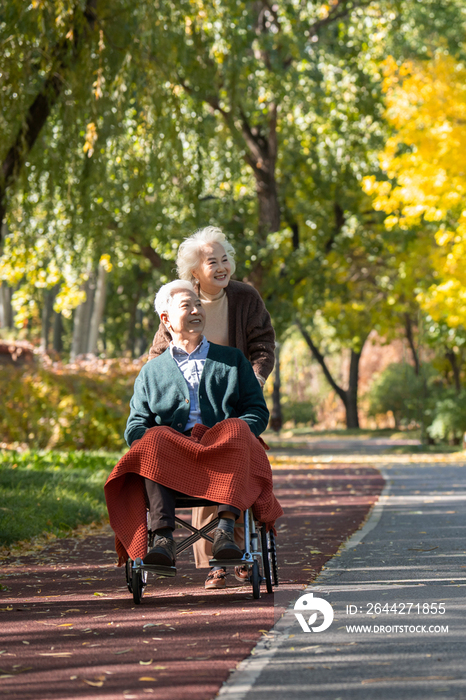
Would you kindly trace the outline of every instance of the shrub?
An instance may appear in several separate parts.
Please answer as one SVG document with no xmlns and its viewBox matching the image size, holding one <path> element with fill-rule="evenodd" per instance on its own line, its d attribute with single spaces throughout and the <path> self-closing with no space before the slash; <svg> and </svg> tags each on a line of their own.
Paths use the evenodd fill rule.
<svg viewBox="0 0 466 700">
<path fill-rule="evenodd" d="M 420 423 L 424 414 L 428 414 L 432 409 L 432 403 L 434 391 L 433 382 L 435 373 L 431 365 L 424 365 L 420 375 L 416 375 L 413 367 L 406 363 L 393 363 L 388 366 L 379 376 L 372 385 L 369 391 L 369 407 L 368 414 L 373 417 L 391 411 L 394 417 L 396 428 L 415 422 Z"/>
<path fill-rule="evenodd" d="M 434 409 L 432 422 L 427 429 L 429 436 L 436 441 L 448 441 L 454 444 L 459 444 L 466 430 L 466 391 L 462 390 L 459 394 L 451 390 L 446 390 L 443 394 L 443 398 L 438 400 Z"/>
<path fill-rule="evenodd" d="M 317 416 L 315 407 L 313 403 L 309 401 L 302 402 L 294 401 L 288 401 L 282 405 L 283 422 L 293 421 L 295 425 L 301 424 L 308 425 L 314 425 L 317 421 Z"/>
<path fill-rule="evenodd" d="M 83 369 L 33 367 L 25 368 L 12 368 L 0 374 L 0 433 L 2 442 L 23 444 L 38 449 L 96 449 L 119 450 L 125 445 L 123 435 L 129 410 L 129 404 L 137 369 L 120 368 L 116 367 L 106 374 L 92 373 Z"/>
</svg>

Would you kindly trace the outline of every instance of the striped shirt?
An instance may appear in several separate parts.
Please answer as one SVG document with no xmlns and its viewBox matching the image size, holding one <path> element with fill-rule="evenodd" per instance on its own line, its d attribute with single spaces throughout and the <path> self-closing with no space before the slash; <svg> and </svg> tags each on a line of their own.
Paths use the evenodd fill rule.
<svg viewBox="0 0 466 700">
<path fill-rule="evenodd" d="M 188 421 L 184 430 L 187 431 L 193 427 L 196 423 L 202 424 L 202 420 L 199 402 L 199 386 L 206 358 L 209 350 L 210 344 L 203 335 L 201 342 L 194 351 L 189 354 L 183 349 L 176 346 L 171 342 L 169 346 L 170 352 L 188 385 L 190 401 L 190 411 Z"/>
</svg>

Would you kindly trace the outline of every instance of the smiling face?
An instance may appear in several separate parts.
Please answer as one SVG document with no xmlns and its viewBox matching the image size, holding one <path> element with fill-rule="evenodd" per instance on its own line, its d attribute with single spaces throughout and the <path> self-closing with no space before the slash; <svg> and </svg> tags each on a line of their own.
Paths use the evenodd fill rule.
<svg viewBox="0 0 466 700">
<path fill-rule="evenodd" d="M 188 290 L 181 290 L 172 295 L 169 311 L 161 313 L 161 319 L 169 331 L 175 344 L 185 345 L 195 343 L 194 348 L 197 346 L 205 326 L 205 312 L 199 299 L 195 293 Z"/>
<path fill-rule="evenodd" d="M 199 265 L 196 269 L 192 271 L 193 276 L 199 281 L 201 290 L 212 295 L 218 294 L 221 290 L 227 286 L 230 280 L 231 272 L 231 266 L 226 254 L 224 247 L 218 242 L 203 245 L 201 256 L 201 260 Z"/>
</svg>

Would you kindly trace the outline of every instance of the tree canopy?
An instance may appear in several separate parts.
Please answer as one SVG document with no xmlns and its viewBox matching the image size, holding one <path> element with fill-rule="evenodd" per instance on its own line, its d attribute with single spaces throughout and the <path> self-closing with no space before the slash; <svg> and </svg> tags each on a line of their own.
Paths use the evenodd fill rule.
<svg viewBox="0 0 466 700">
<path fill-rule="evenodd" d="M 222 226 L 237 250 L 237 277 L 255 285 L 264 297 L 280 339 L 296 324 L 343 402 L 351 395 L 357 425 L 357 366 L 365 340 L 373 329 L 386 339 L 405 334 L 417 363 L 415 336 L 420 318 L 431 348 L 458 354 L 466 334 L 464 173 L 462 163 L 465 101 L 464 32 L 466 18 L 461 1 L 338 0 L 315 2 L 223 0 L 138 3 L 103 0 L 8 0 L 0 15 L 0 131 L 0 219 L 3 223 L 0 276 L 12 295 L 16 326 L 33 338 L 58 314 L 66 351 L 72 351 L 73 327 L 84 303 L 97 295 L 98 277 L 106 271 L 107 294 L 99 350 L 111 354 L 142 351 L 155 327 L 150 302 L 157 285 L 172 278 L 178 243 L 197 228 L 211 223 Z M 328 347 L 352 354 L 353 376 L 336 382 L 324 360 Z"/>
</svg>

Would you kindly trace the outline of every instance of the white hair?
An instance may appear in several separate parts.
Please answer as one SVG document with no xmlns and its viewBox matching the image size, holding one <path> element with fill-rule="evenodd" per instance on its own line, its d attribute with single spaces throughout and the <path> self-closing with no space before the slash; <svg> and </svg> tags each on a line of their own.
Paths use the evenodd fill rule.
<svg viewBox="0 0 466 700">
<path fill-rule="evenodd" d="M 208 226 L 199 230 L 182 242 L 179 248 L 177 258 L 177 271 L 180 279 L 194 281 L 192 271 L 197 269 L 200 265 L 203 247 L 207 244 L 218 243 L 224 247 L 226 255 L 231 267 L 231 274 L 234 273 L 236 266 L 234 258 L 235 250 L 219 227 L 212 226 Z"/>
<path fill-rule="evenodd" d="M 155 297 L 154 304 L 155 310 L 160 318 L 162 313 L 168 313 L 174 294 L 187 290 L 195 294 L 197 294 L 191 282 L 186 280 L 182 280 L 178 279 L 162 286 L 158 291 Z"/>
</svg>

